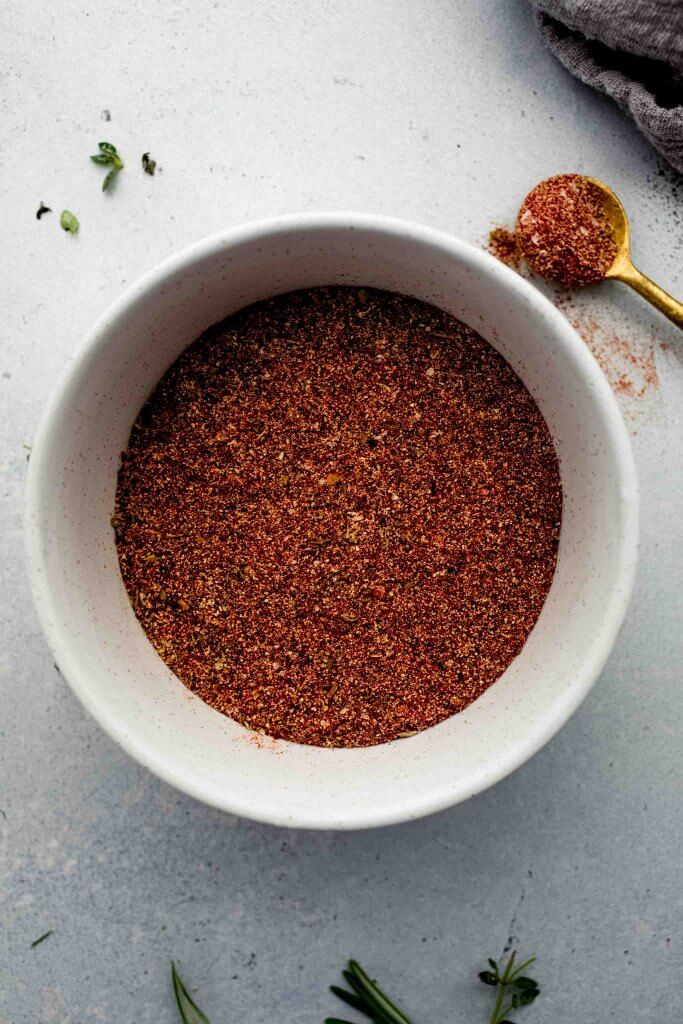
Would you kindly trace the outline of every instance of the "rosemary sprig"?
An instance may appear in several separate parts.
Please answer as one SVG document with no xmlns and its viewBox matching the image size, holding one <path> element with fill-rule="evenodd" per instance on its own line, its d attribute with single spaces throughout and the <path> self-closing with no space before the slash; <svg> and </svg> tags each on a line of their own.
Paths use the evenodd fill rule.
<svg viewBox="0 0 683 1024">
<path fill-rule="evenodd" d="M 207 1017 L 204 1014 L 196 1005 L 186 990 L 178 974 L 175 966 L 175 962 L 172 961 L 172 982 L 177 1004 L 183 1024 L 210 1024 Z"/>
<path fill-rule="evenodd" d="M 115 146 L 107 142 L 100 142 L 98 145 L 99 153 L 91 156 L 91 160 L 98 165 L 109 166 L 110 169 L 103 180 L 102 187 L 103 192 L 109 190 L 113 184 L 118 174 L 123 168 L 124 164 L 119 155 Z"/>
<path fill-rule="evenodd" d="M 352 991 L 348 991 L 338 986 L 331 986 L 331 991 L 345 1003 L 368 1017 L 376 1024 L 412 1024 L 409 1018 L 396 1006 L 367 974 L 354 959 L 348 962 L 348 968 L 341 973 Z M 326 1019 L 325 1024 L 350 1024 L 350 1022 L 331 1017 Z"/>
<path fill-rule="evenodd" d="M 496 1000 L 488 1024 L 513 1024 L 506 1016 L 511 1010 L 530 1005 L 540 993 L 540 989 L 536 981 L 521 973 L 535 961 L 535 957 L 529 958 L 520 965 L 515 967 L 516 952 L 512 951 L 502 973 L 496 961 L 490 958 L 487 960 L 491 969 L 479 972 L 479 979 L 484 984 L 498 989 Z"/>
</svg>

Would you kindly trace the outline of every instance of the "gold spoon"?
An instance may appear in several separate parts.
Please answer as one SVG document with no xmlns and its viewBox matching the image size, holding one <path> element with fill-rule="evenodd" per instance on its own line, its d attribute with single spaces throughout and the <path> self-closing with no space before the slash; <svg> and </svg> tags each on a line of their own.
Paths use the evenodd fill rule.
<svg viewBox="0 0 683 1024">
<path fill-rule="evenodd" d="M 590 181 L 602 194 L 604 213 L 611 226 L 617 248 L 617 253 L 611 265 L 605 273 L 605 277 L 621 281 L 631 287 L 679 327 L 683 329 L 683 304 L 674 298 L 635 267 L 630 257 L 630 226 L 624 207 L 612 189 L 600 180 L 586 176 L 586 180 Z"/>
</svg>

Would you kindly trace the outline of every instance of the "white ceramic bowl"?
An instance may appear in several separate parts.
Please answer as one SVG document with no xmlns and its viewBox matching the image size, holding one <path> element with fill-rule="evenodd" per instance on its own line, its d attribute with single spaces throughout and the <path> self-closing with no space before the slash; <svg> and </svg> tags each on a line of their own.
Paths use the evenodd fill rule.
<svg viewBox="0 0 683 1024">
<path fill-rule="evenodd" d="M 396 220 L 358 214 L 311 214 L 264 221 L 221 233 L 188 248 L 139 280 L 100 318 L 77 353 L 45 413 L 31 456 L 27 494 L 27 540 L 30 575 L 38 612 L 57 663 L 76 694 L 102 727 L 141 763 L 178 788 L 218 808 L 266 822 L 305 828 L 361 828 L 412 819 L 462 801 L 496 782 L 523 763 L 556 733 L 588 693 L 614 644 L 630 595 L 637 550 L 637 484 L 629 441 L 614 398 L 592 355 L 561 314 L 532 286 L 484 252 L 437 231 Z M 137 412 L 165 370 L 206 327 L 253 301 L 301 287 L 335 283 L 366 285 L 403 292 L 439 306 L 477 329 L 503 354 L 533 394 L 549 425 L 560 460 L 564 494 L 564 512 L 556 575 L 543 611 L 521 654 L 494 685 L 467 710 L 411 738 L 363 749 L 322 749 L 259 737 L 202 703 L 170 672 L 147 640 L 131 608 L 120 575 L 111 525 L 118 462 Z"/>
</svg>

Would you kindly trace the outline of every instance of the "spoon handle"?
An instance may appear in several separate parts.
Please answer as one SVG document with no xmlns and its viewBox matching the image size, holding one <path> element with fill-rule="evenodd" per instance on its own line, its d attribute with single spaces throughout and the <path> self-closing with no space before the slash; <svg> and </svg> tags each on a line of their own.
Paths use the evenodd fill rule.
<svg viewBox="0 0 683 1024">
<path fill-rule="evenodd" d="M 636 268 L 632 263 L 622 268 L 614 276 L 631 287 L 665 315 L 670 320 L 679 327 L 683 329 L 683 304 L 674 298 Z"/>
</svg>

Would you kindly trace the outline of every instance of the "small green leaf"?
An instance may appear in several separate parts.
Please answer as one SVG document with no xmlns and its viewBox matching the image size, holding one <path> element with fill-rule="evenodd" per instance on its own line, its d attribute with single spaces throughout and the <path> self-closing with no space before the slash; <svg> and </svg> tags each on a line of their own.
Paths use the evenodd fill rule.
<svg viewBox="0 0 683 1024">
<path fill-rule="evenodd" d="M 498 986 L 498 979 L 497 975 L 491 972 L 487 971 L 481 971 L 478 975 L 480 981 L 486 985 L 493 986 Z"/>
<path fill-rule="evenodd" d="M 62 212 L 60 216 L 60 224 L 64 231 L 74 234 L 76 234 L 79 230 L 80 225 L 78 220 L 73 213 L 65 209 Z"/>
<path fill-rule="evenodd" d="M 488 962 L 491 967 L 496 974 L 497 974 L 499 970 L 497 962 L 493 959 L 492 958 L 488 958 Z"/>
<path fill-rule="evenodd" d="M 183 1024 L 211 1024 L 203 1013 L 196 1005 L 187 992 L 177 973 L 174 962 L 172 960 L 172 979 L 174 991 L 178 1007 Z"/>
<path fill-rule="evenodd" d="M 102 185 L 102 191 L 107 191 L 113 183 L 118 173 L 119 173 L 118 168 L 114 167 L 107 173 L 104 179 Z"/>
<path fill-rule="evenodd" d="M 152 177 L 155 173 L 156 167 L 157 165 L 155 160 L 151 158 L 149 152 L 144 152 L 141 159 L 143 171 Z"/>
<path fill-rule="evenodd" d="M 124 164 L 115 147 L 111 143 L 105 142 L 100 142 L 98 146 L 100 153 L 91 156 L 91 161 L 100 166 L 110 166 L 111 170 L 108 172 L 103 181 L 102 186 L 102 191 L 108 191 L 113 184 L 116 174 L 123 169 Z"/>
<path fill-rule="evenodd" d="M 515 979 L 512 983 L 514 987 L 523 990 L 538 988 L 537 982 L 531 978 L 522 976 Z"/>
<path fill-rule="evenodd" d="M 537 988 L 533 989 L 526 989 L 520 992 L 517 997 L 519 1006 L 525 1006 L 529 1005 L 537 998 L 540 993 L 540 989 Z"/>
</svg>

